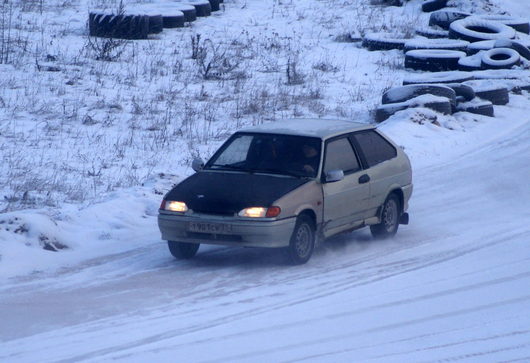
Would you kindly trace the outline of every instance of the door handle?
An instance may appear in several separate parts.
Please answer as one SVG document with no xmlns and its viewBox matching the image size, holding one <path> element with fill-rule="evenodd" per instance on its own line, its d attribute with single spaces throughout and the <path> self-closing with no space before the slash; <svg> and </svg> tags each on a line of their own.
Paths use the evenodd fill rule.
<svg viewBox="0 0 530 363">
<path fill-rule="evenodd" d="M 361 184 L 368 183 L 370 180 L 370 178 L 368 174 L 362 174 L 364 175 L 360 176 L 358 180 L 359 184 Z"/>
</svg>

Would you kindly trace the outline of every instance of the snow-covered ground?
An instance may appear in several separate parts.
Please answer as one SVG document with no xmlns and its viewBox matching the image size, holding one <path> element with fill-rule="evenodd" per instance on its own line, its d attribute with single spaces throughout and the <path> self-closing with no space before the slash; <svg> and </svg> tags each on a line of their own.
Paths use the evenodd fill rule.
<svg viewBox="0 0 530 363">
<path fill-rule="evenodd" d="M 400 84 L 406 73 L 400 51 L 368 52 L 354 43 L 336 42 L 337 38 L 394 27 L 405 33 L 429 19 L 418 11 L 421 1 L 409 1 L 404 8 L 371 6 L 365 1 L 290 1 L 226 0 L 224 11 L 181 30 L 167 30 L 150 40 L 128 43 L 124 57 L 111 63 L 95 61 L 85 52 L 84 18 L 88 9 L 103 3 L 76 1 L 65 7 L 47 5 L 40 17 L 38 8 L 22 11 L 19 19 L 38 19 L 33 30 L 20 26 L 19 34 L 29 35 L 37 54 L 25 54 L 13 65 L 0 65 L 0 188 L 4 196 L 0 224 L 0 361 L 12 362 L 106 360 L 219 361 L 479 361 L 530 361 L 530 181 L 530 93 L 511 94 L 508 106 L 495 106 L 496 118 L 460 113 L 445 117 L 428 110 L 403 110 L 379 127 L 405 149 L 413 163 L 415 189 L 410 207 L 411 225 L 401 227 L 395 239 L 374 242 L 365 230 L 339 236 L 323 243 L 306 266 L 286 266 L 280 251 L 203 246 L 192 261 L 175 261 L 160 238 L 155 219 L 161 195 L 191 171 L 187 166 L 193 155 L 208 156 L 229 133 L 243 125 L 292 116 L 341 117 L 367 122 L 384 89 Z M 198 34 L 232 46 L 221 49 L 235 51 L 246 76 L 215 80 L 202 80 L 190 55 L 190 37 Z M 512 13 L 530 18 L 530 5 L 520 1 L 451 1 L 464 10 Z M 287 85 L 286 63 L 295 57 L 303 83 Z M 60 72 L 38 72 L 34 62 L 59 65 Z"/>
</svg>

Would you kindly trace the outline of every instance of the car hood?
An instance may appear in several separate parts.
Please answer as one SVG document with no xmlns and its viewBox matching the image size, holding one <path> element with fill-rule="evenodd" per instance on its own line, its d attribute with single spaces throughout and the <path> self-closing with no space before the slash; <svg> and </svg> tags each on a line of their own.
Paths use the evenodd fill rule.
<svg viewBox="0 0 530 363">
<path fill-rule="evenodd" d="M 201 171 L 189 177 L 175 187 L 166 195 L 165 199 L 185 202 L 189 208 L 196 212 L 213 214 L 232 215 L 247 207 L 258 206 L 269 207 L 273 202 L 294 189 L 308 182 L 309 180 L 289 177 L 235 172 L 221 172 Z"/>
</svg>

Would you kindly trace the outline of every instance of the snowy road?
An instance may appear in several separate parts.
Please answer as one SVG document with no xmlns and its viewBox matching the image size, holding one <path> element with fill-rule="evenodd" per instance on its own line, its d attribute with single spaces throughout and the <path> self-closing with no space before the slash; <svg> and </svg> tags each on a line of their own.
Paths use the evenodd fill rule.
<svg viewBox="0 0 530 363">
<path fill-rule="evenodd" d="M 415 170 L 415 191 L 411 204 L 411 225 L 402 227 L 395 239 L 381 242 L 371 240 L 367 231 L 359 231 L 324 242 L 308 265 L 293 267 L 283 264 L 279 253 L 250 249 L 202 247 L 195 260 L 178 262 L 172 259 L 156 233 L 146 247 L 96 260 L 56 275 L 0 287 L 0 361 L 13 362 L 103 360 L 145 361 L 150 359 L 187 362 L 210 361 L 381 361 L 437 361 L 441 360 L 474 361 L 530 360 L 530 126 L 529 122 L 474 152 L 447 163 Z"/>
</svg>

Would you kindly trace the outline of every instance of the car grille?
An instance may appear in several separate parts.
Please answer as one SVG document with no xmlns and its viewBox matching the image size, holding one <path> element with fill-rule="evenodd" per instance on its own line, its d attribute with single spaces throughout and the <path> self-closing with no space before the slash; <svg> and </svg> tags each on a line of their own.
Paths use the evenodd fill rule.
<svg viewBox="0 0 530 363">
<path fill-rule="evenodd" d="M 197 239 L 207 240 L 224 241 L 233 241 L 238 242 L 242 241 L 242 235 L 224 234 L 200 233 L 201 232 L 187 232 L 187 237 Z"/>
</svg>

